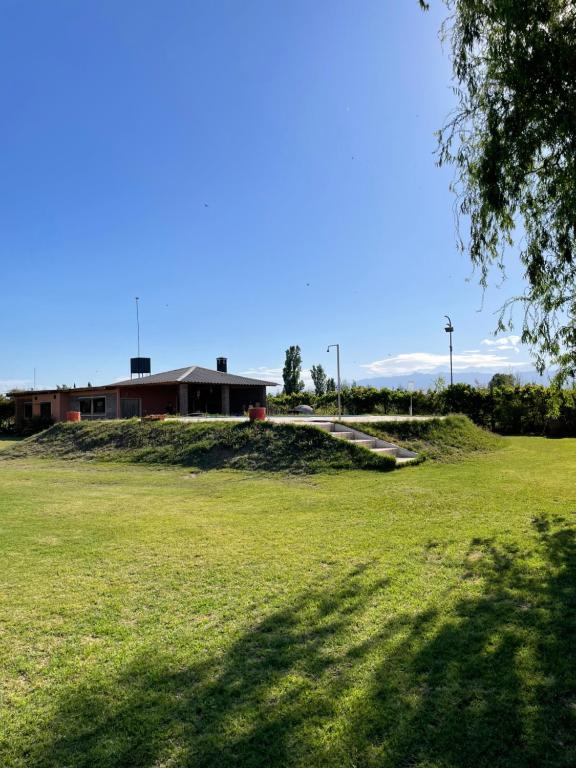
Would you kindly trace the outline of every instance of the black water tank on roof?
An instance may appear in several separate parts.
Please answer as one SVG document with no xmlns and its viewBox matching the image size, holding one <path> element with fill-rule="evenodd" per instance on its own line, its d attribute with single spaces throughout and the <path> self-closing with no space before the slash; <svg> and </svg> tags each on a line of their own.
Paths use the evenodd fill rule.
<svg viewBox="0 0 576 768">
<path fill-rule="evenodd" d="M 130 359 L 131 369 L 131 375 L 136 374 L 151 374 L 151 358 L 145 357 L 136 357 Z"/>
<path fill-rule="evenodd" d="M 218 357 L 216 361 L 217 365 L 217 371 L 226 373 L 227 371 L 227 358 L 225 357 Z"/>
</svg>

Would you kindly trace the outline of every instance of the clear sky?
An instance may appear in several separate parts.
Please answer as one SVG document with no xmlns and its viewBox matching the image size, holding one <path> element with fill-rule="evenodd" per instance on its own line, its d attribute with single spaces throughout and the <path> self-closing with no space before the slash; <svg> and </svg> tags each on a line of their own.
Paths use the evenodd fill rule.
<svg viewBox="0 0 576 768">
<path fill-rule="evenodd" d="M 435 131 L 453 106 L 450 61 L 437 36 L 444 6 L 422 14 L 416 0 L 209 0 L 49 0 L 3 0 L 0 29 L 0 388 L 31 385 L 35 367 L 38 385 L 107 383 L 129 374 L 129 357 L 136 354 L 134 296 L 141 298 L 142 353 L 152 357 L 153 372 L 193 364 L 214 367 L 216 355 L 228 356 L 230 371 L 279 375 L 287 345 L 300 344 L 305 367 L 321 362 L 332 374 L 336 359 L 325 351 L 328 343 L 341 343 L 343 375 L 349 380 L 390 373 L 446 369 L 447 345 L 443 314 L 453 317 L 456 366 L 505 371 L 530 357 L 514 338 L 488 345 L 498 305 L 519 287 L 518 274 L 483 298 L 466 260 L 456 252 L 449 172 L 434 164 Z"/>
</svg>

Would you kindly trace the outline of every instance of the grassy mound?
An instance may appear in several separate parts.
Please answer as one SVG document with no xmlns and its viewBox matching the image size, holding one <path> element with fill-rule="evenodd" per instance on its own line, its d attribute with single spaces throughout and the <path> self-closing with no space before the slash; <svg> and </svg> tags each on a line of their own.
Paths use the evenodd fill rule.
<svg viewBox="0 0 576 768">
<path fill-rule="evenodd" d="M 402 420 L 351 424 L 351 426 L 375 437 L 392 442 L 434 461 L 449 462 L 465 458 L 476 453 L 496 450 L 504 445 L 504 439 L 477 426 L 467 416 L 450 416 L 445 418 L 436 418 L 428 420 Z"/>
<path fill-rule="evenodd" d="M 333 469 L 370 469 L 384 471 L 395 468 L 395 460 L 387 456 L 378 456 L 360 447 L 333 438 L 316 428 L 302 425 L 263 423 L 210 423 L 188 424 L 177 422 L 145 422 L 131 421 L 98 421 L 78 423 L 60 423 L 2 453 L 3 457 L 37 457 L 75 459 L 93 459 L 122 462 L 180 465 L 199 469 L 230 468 L 246 470 L 285 471 L 311 473 Z"/>
</svg>

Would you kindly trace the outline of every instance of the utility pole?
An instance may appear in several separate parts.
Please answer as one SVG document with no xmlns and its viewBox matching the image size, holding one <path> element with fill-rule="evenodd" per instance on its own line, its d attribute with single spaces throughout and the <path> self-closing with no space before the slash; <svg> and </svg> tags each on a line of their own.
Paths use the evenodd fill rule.
<svg viewBox="0 0 576 768">
<path fill-rule="evenodd" d="M 341 401 L 341 389 L 340 366 L 340 344 L 333 344 L 327 346 L 327 352 L 329 352 L 331 348 L 335 347 L 337 355 L 337 395 L 338 415 L 340 418 L 342 414 Z"/>
<path fill-rule="evenodd" d="M 449 333 L 449 341 L 450 363 L 450 386 L 453 386 L 453 351 L 452 336 L 454 329 L 450 318 L 447 314 L 445 316 L 448 322 L 445 328 L 445 332 Z"/>
</svg>

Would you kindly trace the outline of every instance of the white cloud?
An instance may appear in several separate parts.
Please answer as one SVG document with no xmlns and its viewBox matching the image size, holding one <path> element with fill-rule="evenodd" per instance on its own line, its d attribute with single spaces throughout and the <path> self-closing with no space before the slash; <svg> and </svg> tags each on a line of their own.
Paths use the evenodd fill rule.
<svg viewBox="0 0 576 768">
<path fill-rule="evenodd" d="M 274 368 L 263 366 L 254 368 L 240 372 L 239 375 L 266 380 L 274 381 L 278 382 L 282 380 L 282 368 Z"/>
<path fill-rule="evenodd" d="M 401 375 L 415 373 L 431 373 L 448 370 L 450 363 L 449 354 L 438 354 L 422 352 L 414 352 L 396 355 L 359 366 L 368 370 L 374 375 Z M 512 360 L 505 356 L 496 352 L 482 352 L 474 350 L 453 354 L 453 367 L 454 371 L 476 370 L 480 371 L 503 370 L 510 368 L 520 369 L 524 367 L 529 367 L 530 363 Z"/>
<path fill-rule="evenodd" d="M 519 348 L 521 343 L 521 337 L 517 335 L 504 336 L 504 337 L 482 340 L 481 344 L 488 347 L 498 350 L 519 352 Z"/>
</svg>

